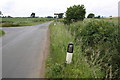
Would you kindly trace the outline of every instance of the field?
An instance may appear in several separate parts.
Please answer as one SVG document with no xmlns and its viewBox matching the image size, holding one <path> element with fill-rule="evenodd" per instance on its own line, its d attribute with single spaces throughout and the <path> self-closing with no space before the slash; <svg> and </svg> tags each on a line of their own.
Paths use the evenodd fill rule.
<svg viewBox="0 0 120 80">
<path fill-rule="evenodd" d="M 46 64 L 47 71 L 46 72 L 46 77 L 49 78 L 92 78 L 119 78 L 120 68 L 119 70 L 120 65 L 119 61 L 120 61 L 119 49 L 120 47 L 118 42 L 120 34 L 119 36 L 118 31 L 118 19 L 85 19 L 84 21 L 80 21 L 73 23 L 69 25 L 66 25 L 61 22 L 59 22 L 55 25 L 53 24 L 50 25 L 51 36 L 50 37 L 51 41 L 50 48 L 50 54 Z M 70 64 L 65 64 L 65 62 L 67 47 L 68 43 L 72 41 L 74 44 L 74 49 L 72 63 Z"/>
<path fill-rule="evenodd" d="M 19 17 L 20 18 L 14 17 L 16 18 L 2 18 L 0 22 L 0 27 L 11 27 L 24 26 L 28 26 L 40 24 L 45 22 L 48 21 L 52 20 L 53 19 L 43 18 L 27 18 L 23 17 L 25 18 Z"/>
<path fill-rule="evenodd" d="M 103 18 L 99 19 L 93 19 L 93 20 L 98 20 L 102 20 L 110 22 L 117 24 L 118 24 L 118 20 L 120 19 L 116 18 L 111 18 L 113 19 L 106 18 Z M 87 21 L 92 20 L 87 18 L 85 20 Z"/>
</svg>

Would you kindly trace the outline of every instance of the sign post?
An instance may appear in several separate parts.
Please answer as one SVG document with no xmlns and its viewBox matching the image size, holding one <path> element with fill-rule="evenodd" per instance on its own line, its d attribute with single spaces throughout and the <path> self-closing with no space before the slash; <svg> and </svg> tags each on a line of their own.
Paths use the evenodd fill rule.
<svg viewBox="0 0 120 80">
<path fill-rule="evenodd" d="M 66 58 L 66 63 L 69 64 L 72 62 L 72 58 L 74 45 L 71 41 L 68 45 Z"/>
</svg>

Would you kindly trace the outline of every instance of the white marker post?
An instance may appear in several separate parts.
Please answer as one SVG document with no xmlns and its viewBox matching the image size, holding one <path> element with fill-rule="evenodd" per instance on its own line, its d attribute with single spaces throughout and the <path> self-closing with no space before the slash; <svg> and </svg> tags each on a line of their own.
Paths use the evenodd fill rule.
<svg viewBox="0 0 120 80">
<path fill-rule="evenodd" d="M 56 24 L 57 23 L 54 23 L 54 27 Z"/>
<path fill-rule="evenodd" d="M 68 45 L 66 58 L 66 63 L 69 64 L 72 62 L 73 49 L 74 46 L 72 42 L 71 41 Z"/>
</svg>

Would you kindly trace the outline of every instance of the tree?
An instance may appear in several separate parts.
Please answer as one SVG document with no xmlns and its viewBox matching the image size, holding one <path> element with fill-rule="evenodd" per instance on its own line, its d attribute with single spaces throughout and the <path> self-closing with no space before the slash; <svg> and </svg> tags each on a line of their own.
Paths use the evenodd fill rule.
<svg viewBox="0 0 120 80">
<path fill-rule="evenodd" d="M 102 17 L 99 15 L 93 18 L 99 19 Z"/>
<path fill-rule="evenodd" d="M 47 16 L 47 18 L 54 18 L 51 16 Z"/>
<path fill-rule="evenodd" d="M 3 13 L 2 15 L 2 11 L 0 11 L 0 17 L 2 17 Z"/>
<path fill-rule="evenodd" d="M 13 18 L 12 17 L 8 15 L 7 17 L 9 18 Z"/>
<path fill-rule="evenodd" d="M 108 16 L 110 17 L 111 20 L 112 18 L 112 16 Z"/>
<path fill-rule="evenodd" d="M 68 8 L 67 9 L 66 14 L 66 18 L 65 18 L 68 23 L 73 22 L 71 20 L 75 19 L 73 20 L 75 21 L 82 20 L 80 21 L 84 20 L 86 12 L 86 10 L 84 6 L 85 5 L 75 5 L 73 6 L 72 6 Z"/>
<path fill-rule="evenodd" d="M 96 16 L 92 13 L 91 13 L 86 17 L 89 18 L 94 18 Z"/>
<path fill-rule="evenodd" d="M 98 18 L 101 18 L 99 14 Z"/>
<path fill-rule="evenodd" d="M 58 18 L 63 18 L 63 14 L 65 13 L 59 13 L 58 16 Z"/>
<path fill-rule="evenodd" d="M 35 17 L 35 13 L 32 13 L 31 16 L 32 17 L 34 18 Z"/>
<path fill-rule="evenodd" d="M 0 15 L 2 15 L 2 12 L 0 10 Z"/>
</svg>

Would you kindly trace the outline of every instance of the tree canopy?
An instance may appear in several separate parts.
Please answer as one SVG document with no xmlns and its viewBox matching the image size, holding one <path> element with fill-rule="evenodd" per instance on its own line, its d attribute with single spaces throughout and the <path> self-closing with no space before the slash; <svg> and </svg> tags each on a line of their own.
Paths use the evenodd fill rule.
<svg viewBox="0 0 120 80">
<path fill-rule="evenodd" d="M 34 18 L 35 17 L 35 13 L 32 13 L 30 16 Z"/>
<path fill-rule="evenodd" d="M 95 16 L 95 14 L 91 13 L 86 17 L 89 18 L 94 18 Z"/>
<path fill-rule="evenodd" d="M 80 20 L 84 20 L 86 12 L 86 10 L 84 6 L 85 5 L 75 5 L 73 6 L 72 6 L 68 8 L 67 9 L 66 14 L 66 18 L 65 18 L 67 22 L 70 22 L 68 23 L 72 22 L 72 20 L 76 21 Z"/>
</svg>

